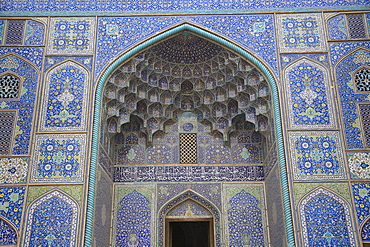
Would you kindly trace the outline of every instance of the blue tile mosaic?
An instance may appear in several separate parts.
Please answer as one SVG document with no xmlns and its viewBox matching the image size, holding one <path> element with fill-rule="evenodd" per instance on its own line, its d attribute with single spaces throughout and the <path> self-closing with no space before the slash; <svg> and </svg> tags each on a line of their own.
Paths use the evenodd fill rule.
<svg viewBox="0 0 370 247">
<path fill-rule="evenodd" d="M 331 128 L 335 127 L 335 121 L 330 86 L 329 75 L 327 70 L 319 64 L 307 59 L 303 58 L 286 67 L 284 74 L 284 78 L 287 85 L 286 96 L 287 94 L 287 102 L 289 121 L 289 128 Z"/>
<path fill-rule="evenodd" d="M 370 49 L 370 42 L 364 41 L 354 41 L 350 42 L 330 42 L 329 44 L 330 56 L 332 65 L 336 65 L 343 57 L 349 55 L 350 53 L 358 48 L 363 48 Z"/>
<path fill-rule="evenodd" d="M 362 135 L 361 126 L 358 108 L 358 103 L 369 103 L 368 92 L 360 93 L 356 93 L 353 77 L 355 72 L 360 68 L 366 66 L 370 66 L 370 52 L 366 50 L 360 49 L 344 58 L 336 67 L 335 73 L 342 113 L 343 118 L 342 118 L 344 126 L 347 149 L 360 149 L 364 148 L 364 141 Z M 348 47 L 354 48 L 353 44 L 349 42 Z M 368 42 L 368 47 L 370 47 Z"/>
<path fill-rule="evenodd" d="M 252 144 L 238 144 L 234 146 L 233 146 L 231 151 L 232 159 L 232 163 L 260 163 L 262 162 L 261 151 L 261 146 Z"/>
<path fill-rule="evenodd" d="M 4 36 L 5 23 L 5 20 L 0 20 L 0 44 L 4 43 L 3 42 Z"/>
<path fill-rule="evenodd" d="M 186 21 L 198 25 L 202 26 L 240 44 L 268 63 L 277 74 L 277 60 L 275 38 L 273 19 L 273 15 L 244 15 L 242 16 L 206 16 L 168 17 L 103 17 L 98 20 L 97 55 L 95 71 L 97 77 L 105 67 L 115 58 L 139 42 L 153 36 L 162 31 Z"/>
<path fill-rule="evenodd" d="M 0 244 L 1 246 L 16 245 L 17 243 L 17 233 L 15 229 L 7 222 L 4 219 L 0 218 Z"/>
<path fill-rule="evenodd" d="M 330 18 L 327 22 L 329 37 L 330 40 L 344 40 L 348 39 L 348 35 L 347 26 L 345 15 L 337 15 L 337 16 Z"/>
<path fill-rule="evenodd" d="M 28 170 L 29 158 L 0 158 L 0 184 L 10 184 L 25 183 L 27 179 Z"/>
<path fill-rule="evenodd" d="M 232 182 L 255 181 L 264 181 L 264 170 L 263 166 L 244 166 L 240 165 L 236 166 L 219 166 L 215 165 L 209 166 L 197 165 L 199 166 L 146 166 L 124 167 L 114 167 L 114 182 Z"/>
<path fill-rule="evenodd" d="M 125 145 L 117 151 L 118 158 L 117 159 L 117 165 L 132 164 L 144 164 L 145 158 L 145 151 L 141 146 L 137 145 Z M 159 152 L 159 156 L 161 157 L 161 155 Z"/>
<path fill-rule="evenodd" d="M 92 70 L 92 66 L 93 58 L 92 56 L 47 56 L 45 59 L 44 67 L 44 71 L 48 71 L 50 68 L 67 60 L 69 60 L 73 61 L 82 65 L 90 71 Z"/>
<path fill-rule="evenodd" d="M 226 147 L 228 146 L 220 145 L 209 145 L 206 149 L 206 156 L 205 156 L 207 165 L 208 164 L 224 164 L 231 163 L 231 157 L 230 148 Z"/>
<path fill-rule="evenodd" d="M 346 178 L 343 154 L 339 134 L 338 132 L 320 132 L 293 132 L 289 133 L 289 141 L 291 150 L 291 156 L 294 178 L 296 180 L 314 180 L 341 179 Z"/>
<path fill-rule="evenodd" d="M 187 190 L 191 190 L 202 196 L 211 202 L 220 210 L 222 209 L 221 204 L 221 184 L 212 183 L 200 184 L 195 184 L 183 183 L 179 184 L 175 183 L 169 184 L 161 184 L 157 186 L 157 208 L 160 208 L 166 203 L 176 196 L 182 193 Z"/>
<path fill-rule="evenodd" d="M 326 48 L 324 35 L 322 22 L 321 18 L 321 14 L 309 13 L 311 14 L 285 14 L 277 15 L 277 22 L 278 34 L 279 38 L 280 52 L 299 52 L 326 51 Z"/>
<path fill-rule="evenodd" d="M 211 214 L 208 210 L 196 203 L 191 200 L 187 200 L 174 208 L 167 214 L 167 216 L 178 217 L 207 217 L 212 216 Z"/>
<path fill-rule="evenodd" d="M 61 64 L 47 72 L 44 93 L 44 102 L 42 110 L 41 123 L 40 129 L 43 131 L 68 131 L 85 130 L 86 126 L 86 107 L 88 100 L 88 95 L 89 75 L 87 70 L 83 67 L 71 61 L 68 61 Z"/>
<path fill-rule="evenodd" d="M 43 45 L 44 38 L 45 28 L 44 24 L 41 23 L 36 21 L 28 20 L 27 21 L 27 22 L 25 34 L 24 45 Z"/>
<path fill-rule="evenodd" d="M 286 54 L 280 55 L 280 60 L 281 68 L 284 69 L 290 64 L 297 60 L 301 58 L 305 58 L 311 60 L 313 60 L 322 65 L 326 68 L 330 68 L 329 57 L 327 53 L 306 53 L 304 54 Z"/>
<path fill-rule="evenodd" d="M 362 224 L 370 215 L 370 183 L 353 183 L 352 186 L 353 195 L 357 217 L 359 224 Z"/>
<path fill-rule="evenodd" d="M 301 202 L 299 207 L 300 209 L 299 213 L 301 217 L 301 222 L 303 241 L 304 246 L 328 246 L 332 245 L 341 246 L 356 246 L 353 234 L 353 230 L 349 208 L 346 202 L 338 196 L 324 189 L 319 188 L 304 198 Z"/>
<path fill-rule="evenodd" d="M 135 190 L 124 197 L 123 197 L 120 203 L 120 206 L 118 210 L 117 217 L 116 235 L 115 237 L 116 241 L 115 246 L 151 246 L 151 234 L 150 229 L 151 215 L 151 211 L 149 207 L 149 200 L 142 194 Z"/>
<path fill-rule="evenodd" d="M 4 218 L 13 224 L 13 225 L 19 229 L 19 228 L 21 224 L 21 220 L 26 189 L 25 187 L 0 187 L 0 216 Z"/>
<path fill-rule="evenodd" d="M 55 135 L 40 135 L 36 136 L 35 149 L 33 159 L 31 178 L 31 182 L 83 182 L 83 177 L 85 159 L 86 143 L 86 136 L 82 134 L 57 134 Z"/>
<path fill-rule="evenodd" d="M 361 231 L 361 235 L 362 241 L 370 241 L 370 220 L 368 220 L 362 227 Z"/>
<path fill-rule="evenodd" d="M 159 215 L 158 224 L 158 246 L 163 247 L 165 242 L 164 237 L 164 232 L 165 218 L 170 211 L 177 205 L 182 202 L 187 200 L 191 200 L 196 203 L 203 207 L 213 215 L 213 219 L 214 231 L 215 242 L 214 246 L 221 247 L 221 236 L 220 215 L 220 211 L 211 203 L 206 199 L 190 190 L 188 190 L 178 195 L 164 205 L 160 210 L 158 214 Z"/>
<path fill-rule="evenodd" d="M 72 247 L 77 246 L 77 241 L 76 237 L 78 224 L 78 207 L 76 202 L 67 195 L 56 190 L 45 195 L 33 203 L 29 208 L 27 226 L 25 236 L 24 245 L 25 247 L 34 246 L 68 246 Z"/>
<path fill-rule="evenodd" d="M 61 13 L 72 12 L 81 12 L 90 13 L 93 11 L 104 12 L 109 11 L 121 13 L 124 12 L 141 12 L 141 11 L 157 13 L 163 11 L 203 11 L 208 12 L 211 10 L 231 10 L 278 9 L 307 8 L 312 7 L 316 8 L 321 7 L 327 7 L 364 6 L 369 5 L 367 1 L 360 0 L 326 1 L 319 1 L 319 0 L 300 2 L 279 0 L 279 1 L 270 0 L 257 2 L 250 0 L 245 1 L 239 0 L 232 1 L 222 0 L 216 2 L 208 0 L 202 2 L 191 0 L 187 0 L 175 2 L 167 0 L 154 2 L 150 1 L 131 1 L 127 0 L 113 1 L 89 1 L 77 0 L 70 4 L 60 1 L 35 0 L 32 3 L 26 0 L 7 0 L 2 3 L 2 12 L 45 12 L 57 12 Z"/>
<path fill-rule="evenodd" d="M 5 110 L 17 110 L 17 114 L 11 155 L 27 155 L 29 151 L 30 139 L 31 135 L 35 101 L 36 97 L 38 77 L 38 71 L 33 66 L 22 59 L 13 55 L 9 55 L 4 57 L 0 58 L 0 74 L 12 73 L 22 78 L 21 83 L 22 87 L 20 91 L 20 98 L 17 100 L 0 100 L 0 109 Z M 31 52 L 30 57 L 36 50 L 24 50 L 25 53 Z M 3 49 L 10 51 L 16 51 L 16 49 L 13 50 L 9 49 Z M 1 55 L 1 48 L 0 53 Z"/>
<path fill-rule="evenodd" d="M 262 222 L 262 213 L 260 208 L 258 208 L 258 200 L 254 196 L 242 189 L 240 192 L 233 196 L 229 202 L 231 206 L 228 210 L 228 214 L 229 246 L 264 246 L 264 232 Z"/>
<path fill-rule="evenodd" d="M 93 35 L 95 31 L 95 18 L 91 17 L 55 17 L 51 19 L 50 24 L 52 28 L 49 33 L 47 49 L 47 54 L 71 54 L 69 55 L 78 54 L 92 54 L 93 52 L 94 42 Z"/>
</svg>

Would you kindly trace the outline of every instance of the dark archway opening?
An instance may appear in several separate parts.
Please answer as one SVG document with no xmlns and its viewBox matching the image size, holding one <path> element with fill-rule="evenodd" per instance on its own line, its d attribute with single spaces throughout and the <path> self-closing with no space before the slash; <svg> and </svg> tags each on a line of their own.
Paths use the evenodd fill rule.
<svg viewBox="0 0 370 247">
<path fill-rule="evenodd" d="M 212 235 L 212 231 L 210 227 L 211 223 L 210 221 L 174 221 L 169 223 L 169 247 L 211 247 L 211 240 L 213 239 Z"/>
</svg>

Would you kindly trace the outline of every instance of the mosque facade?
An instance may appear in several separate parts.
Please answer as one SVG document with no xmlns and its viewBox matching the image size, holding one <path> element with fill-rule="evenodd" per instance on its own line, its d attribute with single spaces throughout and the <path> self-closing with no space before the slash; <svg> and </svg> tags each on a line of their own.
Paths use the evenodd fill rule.
<svg viewBox="0 0 370 247">
<path fill-rule="evenodd" d="M 0 3 L 0 246 L 58 246 L 197 247 L 370 246 L 370 3 L 365 0 L 252 1 L 232 0 L 173 1 L 123 0 L 114 1 L 86 0 L 50 1 L 5 0 Z"/>
</svg>

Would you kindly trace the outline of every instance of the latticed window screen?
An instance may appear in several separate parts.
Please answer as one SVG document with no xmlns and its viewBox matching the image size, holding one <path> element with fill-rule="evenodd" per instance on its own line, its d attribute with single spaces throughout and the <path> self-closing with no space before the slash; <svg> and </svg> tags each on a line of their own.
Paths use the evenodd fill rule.
<svg viewBox="0 0 370 247">
<path fill-rule="evenodd" d="M 184 164 L 188 164 L 190 163 L 192 164 L 197 163 L 197 135 L 195 134 L 191 134 L 185 133 L 187 134 L 180 134 L 180 163 Z"/>
<path fill-rule="evenodd" d="M 0 77 L 0 99 L 14 99 L 18 98 L 19 93 L 20 79 L 17 77 L 11 74 L 7 74 Z"/>
<path fill-rule="evenodd" d="M 15 120 L 16 112 L 14 111 L 0 111 L 0 155 L 9 155 L 12 141 L 13 132 Z"/>
<path fill-rule="evenodd" d="M 370 147 L 370 104 L 361 104 L 359 105 L 361 117 L 362 122 L 362 126 L 366 142 L 366 146 L 369 147 Z"/>
<path fill-rule="evenodd" d="M 348 14 L 346 15 L 347 17 L 348 27 L 351 40 L 352 39 L 359 39 L 366 38 L 366 29 L 364 19 L 364 15 L 362 14 Z"/>
<path fill-rule="evenodd" d="M 356 88 L 358 92 L 370 92 L 370 69 L 368 68 L 361 68 L 355 75 L 355 82 Z"/>
<path fill-rule="evenodd" d="M 24 33 L 25 24 L 25 20 L 9 20 L 8 23 L 7 27 L 5 44 L 10 45 L 22 45 Z"/>
</svg>

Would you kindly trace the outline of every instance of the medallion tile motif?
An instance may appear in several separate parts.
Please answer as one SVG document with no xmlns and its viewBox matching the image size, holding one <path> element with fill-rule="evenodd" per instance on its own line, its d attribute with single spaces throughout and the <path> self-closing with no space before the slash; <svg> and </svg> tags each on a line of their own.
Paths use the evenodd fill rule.
<svg viewBox="0 0 370 247">
<path fill-rule="evenodd" d="M 64 131 L 83 130 L 87 127 L 85 125 L 86 119 L 86 106 L 88 99 L 87 90 L 88 92 L 89 78 L 88 72 L 81 66 L 71 61 L 68 61 L 50 70 L 46 77 L 44 102 L 43 109 L 43 113 L 41 119 L 41 131 Z"/>
<path fill-rule="evenodd" d="M 304 58 L 285 68 L 286 69 L 284 75 L 287 86 L 287 103 L 290 128 L 331 128 L 335 127 L 335 120 L 333 113 L 332 101 L 328 71 L 323 66 Z"/>
<path fill-rule="evenodd" d="M 302 233 L 304 246 L 329 246 L 333 244 L 337 246 L 356 246 L 353 234 L 353 228 L 349 208 L 346 202 L 336 195 L 322 188 L 319 188 L 304 198 L 300 204 L 299 209 L 301 220 Z"/>
<path fill-rule="evenodd" d="M 290 148 L 292 149 L 291 155 L 294 177 L 295 180 L 306 180 L 341 179 L 346 178 L 343 155 L 339 134 L 338 132 L 318 132 L 291 132 L 289 135 Z"/>
<path fill-rule="evenodd" d="M 285 14 L 277 15 L 277 23 L 280 48 L 280 52 L 300 52 L 325 51 L 326 49 L 322 22 L 320 14 L 315 14 Z"/>
<path fill-rule="evenodd" d="M 64 135 L 40 135 L 36 136 L 35 147 L 32 169 L 31 182 L 82 182 L 83 178 L 85 158 L 86 136 L 81 134 L 81 135 L 66 134 Z"/>
<path fill-rule="evenodd" d="M 370 215 L 370 183 L 353 183 L 352 186 L 353 195 L 355 207 L 359 224 L 362 224 Z"/>
<path fill-rule="evenodd" d="M 349 168 L 352 180 L 353 179 L 369 179 L 370 177 L 370 154 L 366 152 L 360 152 L 354 153 L 350 152 L 352 153 L 347 153 L 347 156 Z"/>
<path fill-rule="evenodd" d="M 66 18 L 52 18 L 50 24 L 52 28 L 51 29 L 49 34 L 47 50 L 47 54 L 70 55 L 77 54 L 92 54 L 93 52 L 94 42 L 93 35 L 95 31 L 95 18 L 89 17 L 70 17 Z"/>
<path fill-rule="evenodd" d="M 52 191 L 39 199 L 32 204 L 29 209 L 28 213 L 27 230 L 26 228 L 24 247 L 35 246 L 67 246 L 72 247 L 76 246 L 77 239 L 76 238 L 78 223 L 78 207 L 74 200 L 73 200 L 68 196 L 58 191 Z"/>
</svg>

